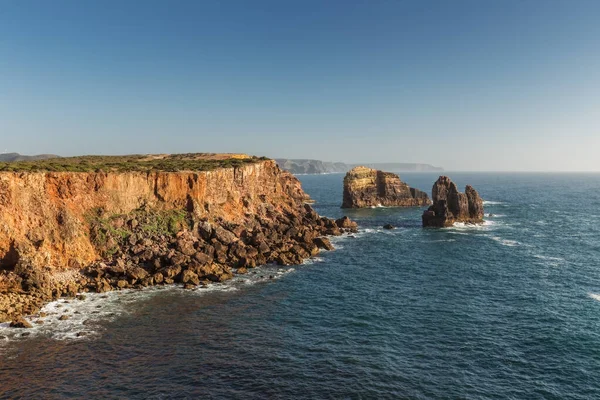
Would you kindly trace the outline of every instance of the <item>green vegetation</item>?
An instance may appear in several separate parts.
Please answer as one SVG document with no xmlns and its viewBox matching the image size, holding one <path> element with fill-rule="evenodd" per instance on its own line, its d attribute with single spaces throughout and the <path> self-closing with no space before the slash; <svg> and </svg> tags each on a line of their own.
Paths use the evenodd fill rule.
<svg viewBox="0 0 600 400">
<path fill-rule="evenodd" d="M 116 253 L 121 246 L 134 234 L 147 238 L 158 236 L 164 236 L 169 237 L 186 228 L 191 228 L 186 210 L 153 210 L 139 209 L 127 214 L 116 214 L 108 215 L 100 208 L 95 208 L 85 216 L 90 228 L 90 239 L 103 256 L 109 257 Z"/>
<path fill-rule="evenodd" d="M 11 172 L 35 172 L 39 171 L 62 172 L 138 172 L 161 171 L 169 172 L 186 171 L 207 171 L 222 168 L 232 168 L 267 160 L 265 157 L 249 157 L 243 158 L 232 155 L 218 155 L 206 153 L 195 153 L 191 154 L 178 154 L 162 156 L 137 155 L 117 156 L 88 156 L 61 158 L 54 158 L 42 160 L 10 162 L 0 162 L 0 171 Z"/>
</svg>

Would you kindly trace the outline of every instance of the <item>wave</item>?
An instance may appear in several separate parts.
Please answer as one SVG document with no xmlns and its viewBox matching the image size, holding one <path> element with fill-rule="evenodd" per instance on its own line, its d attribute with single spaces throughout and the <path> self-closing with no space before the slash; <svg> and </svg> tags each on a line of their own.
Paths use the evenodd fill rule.
<svg viewBox="0 0 600 400">
<path fill-rule="evenodd" d="M 475 230 L 488 229 L 493 226 L 498 225 L 498 222 L 494 221 L 486 220 L 484 220 L 484 222 L 480 224 L 472 224 L 461 222 L 455 222 L 451 227 L 443 228 L 444 229 L 468 230 Z"/>
<path fill-rule="evenodd" d="M 491 239 L 501 244 L 501 245 L 511 247 L 519 246 L 523 243 L 521 243 L 515 240 L 505 239 L 500 237 L 494 236 L 489 236 Z"/>
<path fill-rule="evenodd" d="M 483 200 L 483 205 L 505 205 L 506 203 L 504 202 L 488 200 Z"/>
<path fill-rule="evenodd" d="M 588 293 L 588 296 L 591 298 L 595 300 L 600 301 L 600 294 L 590 293 Z"/>
<path fill-rule="evenodd" d="M 544 260 L 553 261 L 565 261 L 565 259 L 560 257 L 554 257 L 542 255 L 536 254 L 532 255 L 536 258 Z"/>
</svg>

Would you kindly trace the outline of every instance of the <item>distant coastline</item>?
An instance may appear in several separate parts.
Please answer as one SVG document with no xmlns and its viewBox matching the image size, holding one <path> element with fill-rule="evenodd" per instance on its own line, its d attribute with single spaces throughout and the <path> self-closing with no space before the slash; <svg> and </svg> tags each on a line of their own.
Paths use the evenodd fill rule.
<svg viewBox="0 0 600 400">
<path fill-rule="evenodd" d="M 301 175 L 323 174 L 332 173 L 345 173 L 349 171 L 353 168 L 360 165 L 375 169 L 392 171 L 397 172 L 444 172 L 443 168 L 434 166 L 429 164 L 419 163 L 363 163 L 349 164 L 338 162 L 330 162 L 318 160 L 306 159 L 286 159 L 280 158 L 275 160 L 279 167 L 294 174 Z"/>
</svg>

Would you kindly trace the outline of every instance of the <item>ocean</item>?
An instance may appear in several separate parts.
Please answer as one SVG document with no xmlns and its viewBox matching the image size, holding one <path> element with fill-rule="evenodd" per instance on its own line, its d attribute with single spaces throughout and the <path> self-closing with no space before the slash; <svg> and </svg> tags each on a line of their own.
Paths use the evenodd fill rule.
<svg viewBox="0 0 600 400">
<path fill-rule="evenodd" d="M 336 249 L 297 267 L 264 266 L 224 284 L 191 291 L 170 287 L 87 295 L 86 300 L 60 300 L 45 307 L 47 322 L 25 332 L 0 325 L 0 398 L 261 399 L 600 399 L 600 174 L 500 173 L 447 173 L 462 188 L 471 183 L 485 200 L 486 223 L 480 226 L 458 226 L 442 229 L 422 229 L 420 208 L 341 209 L 343 174 L 299 176 L 320 214 L 334 218 L 347 215 L 359 224 L 359 234 L 332 239 Z M 410 185 L 429 192 L 438 174 L 404 172 L 400 177 Z M 57 316 L 67 311 L 71 318 L 59 322 Z M 387 222 L 397 227 L 393 230 L 381 229 Z"/>
</svg>

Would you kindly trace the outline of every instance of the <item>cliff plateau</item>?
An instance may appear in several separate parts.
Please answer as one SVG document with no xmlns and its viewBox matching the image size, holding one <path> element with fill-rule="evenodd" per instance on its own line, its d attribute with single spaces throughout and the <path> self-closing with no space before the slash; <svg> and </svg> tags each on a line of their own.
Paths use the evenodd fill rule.
<svg viewBox="0 0 600 400">
<path fill-rule="evenodd" d="M 392 207 L 424 206 L 432 203 L 426 193 L 415 188 L 411 188 L 405 183 L 401 181 L 398 175 L 361 166 L 354 168 L 347 173 L 344 179 L 344 187 L 342 208 L 357 208 L 383 206 Z"/>
</svg>

